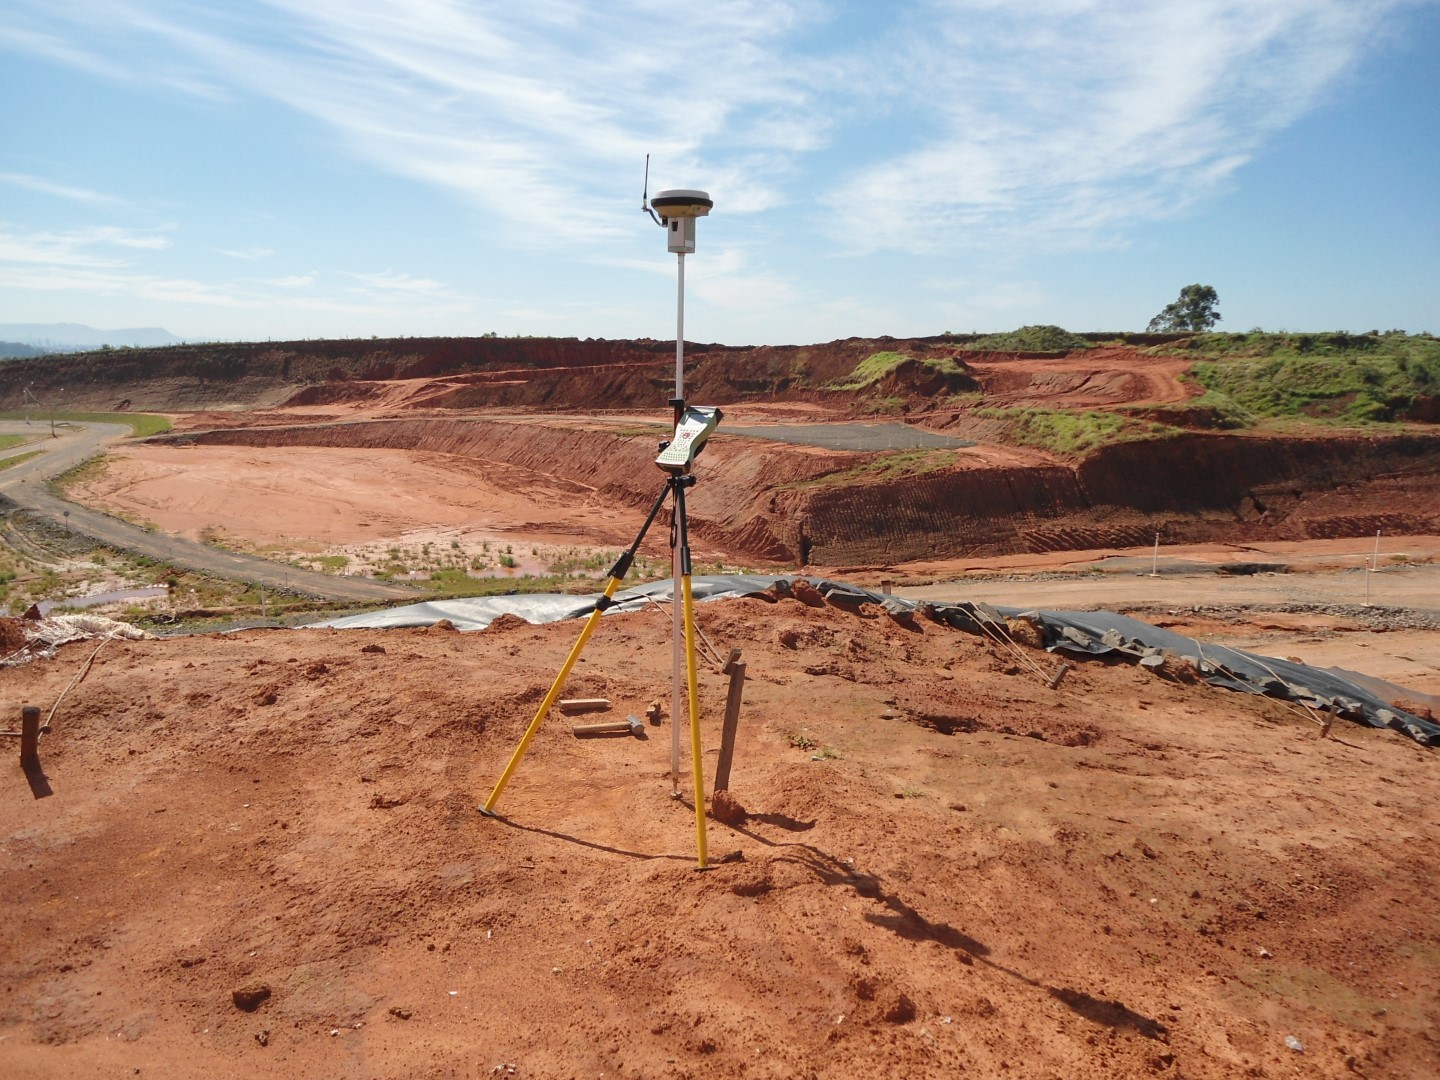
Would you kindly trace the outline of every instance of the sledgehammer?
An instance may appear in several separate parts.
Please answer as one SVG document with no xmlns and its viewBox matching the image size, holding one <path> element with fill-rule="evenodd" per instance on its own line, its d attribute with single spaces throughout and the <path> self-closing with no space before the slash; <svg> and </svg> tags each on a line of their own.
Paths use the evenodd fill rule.
<svg viewBox="0 0 1440 1080">
<path fill-rule="evenodd" d="M 644 738 L 644 725 L 639 719 L 632 715 L 620 720 L 572 725 L 572 732 L 577 737 L 607 734 L 629 734 Z"/>
</svg>

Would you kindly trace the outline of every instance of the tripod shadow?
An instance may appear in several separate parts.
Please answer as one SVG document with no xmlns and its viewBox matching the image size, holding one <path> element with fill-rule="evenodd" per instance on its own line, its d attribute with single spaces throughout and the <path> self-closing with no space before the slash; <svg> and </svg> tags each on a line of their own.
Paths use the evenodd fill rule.
<svg viewBox="0 0 1440 1080">
<path fill-rule="evenodd" d="M 818 822 L 817 819 L 802 821 L 783 814 L 748 814 L 746 819 L 757 821 L 793 832 L 801 832 L 808 831 L 814 828 Z M 748 831 L 745 835 L 754 836 Z"/>
<path fill-rule="evenodd" d="M 673 860 L 685 862 L 693 861 L 693 856 L 674 854 L 658 854 L 633 851 L 591 841 L 572 835 L 531 825 L 525 825 L 499 815 L 492 815 L 492 820 L 515 830 L 548 837 L 586 848 L 637 860 Z"/>
<path fill-rule="evenodd" d="M 815 846 L 807 843 L 774 841 L 743 825 L 732 825 L 733 830 L 768 847 L 784 850 L 784 857 L 806 867 L 823 883 L 830 886 L 848 886 L 862 897 L 878 901 L 888 910 L 883 914 L 866 913 L 865 920 L 912 941 L 935 941 L 951 949 L 962 951 L 968 958 L 964 962 L 989 955 L 989 947 L 952 926 L 927 919 L 893 892 L 886 891 L 883 881 L 876 875 L 862 872 Z M 751 814 L 748 819 L 764 822 L 767 817 L 785 817 L 781 815 Z M 805 829 L 814 827 L 815 822 L 803 823 L 783 818 Z"/>
<path fill-rule="evenodd" d="M 859 896 L 879 902 L 886 910 L 882 913 L 866 913 L 863 919 L 909 941 L 934 941 L 954 951 L 962 964 L 980 964 L 1045 993 L 1090 1022 L 1119 1031 L 1132 1031 L 1150 1040 L 1167 1041 L 1168 1029 L 1160 1022 L 1135 1011 L 1117 1001 L 1108 1001 L 1072 988 L 1048 985 L 994 959 L 988 946 L 948 923 L 930 920 L 886 887 L 879 875 L 862 872 L 816 846 L 802 842 L 773 840 L 741 825 L 731 825 L 735 831 L 767 847 L 784 850 L 785 856 L 808 868 L 825 885 L 850 887 Z M 764 823 L 771 817 L 812 828 L 816 822 L 799 823 L 782 815 L 751 814 L 748 819 Z"/>
</svg>

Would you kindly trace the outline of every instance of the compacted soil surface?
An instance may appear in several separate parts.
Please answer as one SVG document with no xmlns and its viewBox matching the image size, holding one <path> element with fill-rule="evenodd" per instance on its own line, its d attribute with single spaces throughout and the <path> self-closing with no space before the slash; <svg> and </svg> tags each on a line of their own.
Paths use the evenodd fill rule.
<svg viewBox="0 0 1440 1080">
<path fill-rule="evenodd" d="M 577 622 L 534 626 L 508 616 L 477 634 L 446 629 L 261 631 L 148 641 L 81 641 L 2 673 L 5 709 L 35 703 L 49 720 L 37 770 L 21 771 L 9 746 L 0 807 L 0 1067 L 5 1077 L 950 1077 L 1416 1077 L 1440 1074 L 1440 860 L 1434 753 L 1399 735 L 1338 721 L 1326 739 L 1314 717 L 1278 701 L 1217 691 L 1178 671 L 1085 659 L 1050 689 L 1059 658 L 1023 641 L 1007 646 L 926 620 L 838 608 L 805 591 L 700 605 L 699 627 L 721 656 L 738 647 L 747 674 L 730 793 L 707 826 L 708 870 L 699 871 L 687 735 L 673 795 L 669 611 L 606 616 L 576 665 L 564 696 L 609 698 L 601 716 L 548 716 L 489 819 L 478 813 L 579 633 Z M 711 787 L 728 680 L 707 662 L 700 671 L 704 775 Z M 577 739 L 572 722 L 645 715 L 662 702 L 643 734 Z"/>
</svg>

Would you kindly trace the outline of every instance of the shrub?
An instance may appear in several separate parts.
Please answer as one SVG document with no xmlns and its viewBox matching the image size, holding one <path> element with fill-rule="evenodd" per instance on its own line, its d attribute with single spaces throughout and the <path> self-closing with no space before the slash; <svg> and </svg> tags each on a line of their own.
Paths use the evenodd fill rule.
<svg viewBox="0 0 1440 1080">
<path fill-rule="evenodd" d="M 1060 327 L 1052 325 L 1028 325 L 1014 331 L 988 335 L 962 347 L 966 349 L 988 351 L 1057 352 L 1094 348 L 1092 343 Z"/>
</svg>

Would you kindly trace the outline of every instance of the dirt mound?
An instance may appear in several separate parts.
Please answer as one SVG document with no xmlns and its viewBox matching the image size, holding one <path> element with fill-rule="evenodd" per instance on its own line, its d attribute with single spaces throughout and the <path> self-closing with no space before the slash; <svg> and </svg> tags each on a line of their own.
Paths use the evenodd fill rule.
<svg viewBox="0 0 1440 1080">
<path fill-rule="evenodd" d="M 53 796 L 32 800 L 17 770 L 1 810 L 0 1024 L 9 1075 L 297 1076 L 351 1072 L 377 1077 L 640 1075 L 1186 1076 L 1434 1074 L 1440 903 L 1434 892 L 1433 756 L 1390 734 L 1340 724 L 1329 740 L 1287 707 L 1099 662 L 1082 662 L 1054 691 L 1041 680 L 1058 661 L 1032 649 L 1020 656 L 922 619 L 901 624 L 872 606 L 854 614 L 788 597 L 702 604 L 698 621 L 717 648 L 741 647 L 748 675 L 731 787 L 745 820 L 708 826 L 713 869 L 697 874 L 695 821 L 686 799 L 671 798 L 669 731 L 648 727 L 648 739 L 577 740 L 558 716 L 543 725 L 490 820 L 477 813 L 577 635 L 577 624 L 506 625 L 501 633 L 305 631 L 111 643 L 77 683 L 87 647 L 6 673 L 14 697 L 48 705 L 69 687 L 40 753 Z M 607 696 L 616 715 L 638 714 L 669 685 L 669 617 L 652 611 L 604 618 L 575 668 L 566 696 Z M 728 680 L 701 671 L 707 774 Z"/>
<path fill-rule="evenodd" d="M 28 640 L 24 630 L 24 621 L 19 618 L 0 618 L 0 659 L 22 649 Z"/>
</svg>

